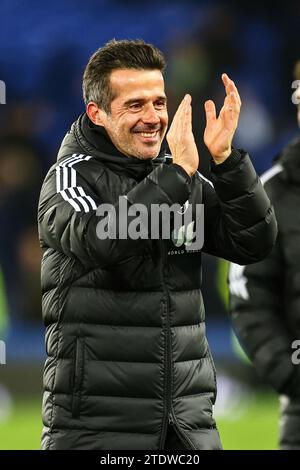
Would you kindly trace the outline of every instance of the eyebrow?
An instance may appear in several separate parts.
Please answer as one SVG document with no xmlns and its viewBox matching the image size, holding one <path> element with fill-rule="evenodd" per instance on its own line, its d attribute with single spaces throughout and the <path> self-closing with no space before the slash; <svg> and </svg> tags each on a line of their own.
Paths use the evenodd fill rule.
<svg viewBox="0 0 300 470">
<path fill-rule="evenodd" d="M 142 98 L 132 98 L 134 99 L 130 99 L 125 102 L 124 105 L 128 105 L 126 106 L 136 103 L 142 103 L 146 101 L 146 99 Z M 167 97 L 163 95 L 162 96 L 158 96 L 155 101 L 161 100 L 165 102 L 167 102 Z"/>
</svg>

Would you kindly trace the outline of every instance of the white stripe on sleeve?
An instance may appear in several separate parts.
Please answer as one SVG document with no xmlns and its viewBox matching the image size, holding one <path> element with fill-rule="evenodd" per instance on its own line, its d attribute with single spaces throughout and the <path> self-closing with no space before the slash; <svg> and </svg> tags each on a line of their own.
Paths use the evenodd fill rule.
<svg viewBox="0 0 300 470">
<path fill-rule="evenodd" d="M 81 186 L 77 187 L 76 175 L 77 176 L 76 170 L 72 167 L 77 163 L 90 160 L 93 157 L 74 154 L 61 163 L 56 168 L 56 192 L 61 194 L 64 200 L 71 204 L 74 209 L 78 212 L 83 211 L 87 213 L 91 210 L 96 210 L 97 206 L 92 197 L 86 194 L 84 190 Z"/>
</svg>

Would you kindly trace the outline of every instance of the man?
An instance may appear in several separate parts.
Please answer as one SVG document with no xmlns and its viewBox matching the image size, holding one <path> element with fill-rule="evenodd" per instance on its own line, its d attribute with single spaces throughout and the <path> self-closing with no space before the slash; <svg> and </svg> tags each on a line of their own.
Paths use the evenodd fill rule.
<svg viewBox="0 0 300 470">
<path fill-rule="evenodd" d="M 184 210 L 204 203 L 205 237 L 203 251 L 241 263 L 255 262 L 266 256 L 273 246 L 277 234 L 273 210 L 247 155 L 243 151 L 232 150 L 231 143 L 237 124 L 241 103 L 236 87 L 226 74 L 222 76 L 226 91 L 225 103 L 217 119 L 213 101 L 205 103 L 207 123 L 204 139 L 212 155 L 212 173 L 215 189 L 197 171 L 199 159 L 192 131 L 190 95 L 186 95 L 178 108 L 167 137 L 173 159 L 167 158 L 162 144 L 168 124 L 167 103 L 162 72 L 165 66 L 163 55 L 157 48 L 142 41 L 109 41 L 92 56 L 84 72 L 83 89 L 86 110 L 72 126 L 62 143 L 57 162 L 50 170 L 42 187 L 38 214 L 40 239 L 43 250 L 42 273 L 43 311 L 46 333 L 47 358 L 44 375 L 43 430 L 42 449 L 220 449 L 221 445 L 212 412 L 216 396 L 215 371 L 205 335 L 204 308 L 201 293 L 201 249 L 188 249 L 195 233 L 178 231 L 166 240 L 161 235 L 165 220 L 159 222 L 160 238 L 144 238 L 104 236 L 99 228 L 106 217 L 95 214 L 105 203 L 113 206 L 117 221 L 124 216 L 122 201 L 128 202 L 128 225 L 133 222 L 130 211 L 136 204 L 150 212 L 154 204 L 169 206 L 176 204 Z"/>
<path fill-rule="evenodd" d="M 276 243 L 270 255 L 260 262 L 247 267 L 231 264 L 229 273 L 230 301 L 230 308 L 233 324 L 242 345 L 252 361 L 257 372 L 263 378 L 280 394 L 281 404 L 281 413 L 279 445 L 281 449 L 300 449 L 300 368 L 295 349 L 300 340 L 300 289 L 299 285 L 300 267 L 300 218 L 299 214 L 300 200 L 300 135 L 285 148 L 272 167 L 260 178 L 274 206 L 279 229 Z M 300 127 L 300 87 L 294 92 L 298 97 L 298 123 Z M 295 78 L 300 80 L 300 61 L 295 67 Z"/>
</svg>

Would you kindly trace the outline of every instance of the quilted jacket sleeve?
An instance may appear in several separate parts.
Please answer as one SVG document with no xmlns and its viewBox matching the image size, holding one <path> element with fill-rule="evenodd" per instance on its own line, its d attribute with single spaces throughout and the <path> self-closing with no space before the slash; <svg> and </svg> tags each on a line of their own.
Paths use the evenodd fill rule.
<svg viewBox="0 0 300 470">
<path fill-rule="evenodd" d="M 50 247 L 71 257 L 76 257 L 84 264 L 92 264 L 104 267 L 114 264 L 128 257 L 137 251 L 144 243 L 143 239 L 133 240 L 128 237 L 124 239 L 107 237 L 106 239 L 100 239 L 97 234 L 97 225 L 105 218 L 97 215 L 97 209 L 100 204 L 105 203 L 95 192 L 93 188 L 73 165 L 72 170 L 73 183 L 63 186 L 59 180 L 61 167 L 55 167 L 50 170 L 43 184 L 40 197 L 38 213 L 38 222 L 40 243 L 42 247 Z M 129 206 L 135 204 L 142 204 L 150 210 L 151 204 L 166 204 L 170 205 L 176 203 L 182 205 L 189 197 L 191 179 L 178 165 L 160 165 L 125 195 Z M 115 219 L 118 223 L 120 209 L 119 204 L 114 206 Z M 134 217 L 128 216 L 126 222 L 128 226 Z M 115 232 L 118 233 L 118 225 Z M 88 161 L 85 165 L 89 165 Z"/>
<path fill-rule="evenodd" d="M 253 263 L 261 260 L 269 254 L 275 242 L 277 233 L 277 224 L 273 208 L 258 176 L 255 171 L 248 155 L 244 151 L 233 150 L 228 159 L 221 164 L 217 165 L 212 164 L 211 173 L 211 178 L 214 188 L 204 181 L 204 244 L 203 251 L 213 255 L 218 256 L 241 265 Z"/>
</svg>

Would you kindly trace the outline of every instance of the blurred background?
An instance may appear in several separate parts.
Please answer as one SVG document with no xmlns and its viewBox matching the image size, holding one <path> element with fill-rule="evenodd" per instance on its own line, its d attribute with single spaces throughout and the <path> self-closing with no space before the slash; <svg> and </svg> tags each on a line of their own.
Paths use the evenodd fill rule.
<svg viewBox="0 0 300 470">
<path fill-rule="evenodd" d="M 205 123 L 203 102 L 211 97 L 219 107 L 225 97 L 220 74 L 226 72 L 237 84 L 243 104 L 235 145 L 248 151 L 259 174 L 271 165 L 272 160 L 287 142 L 297 134 L 296 107 L 291 101 L 294 62 L 299 59 L 300 1 L 273 2 L 271 7 L 257 2 L 183 0 L 173 1 L 153 0 L 149 3 L 140 1 L 94 0 L 52 0 L 51 5 L 35 0 L 1 0 L 0 57 L 0 80 L 6 84 L 6 104 L 0 104 L 0 341 L 6 341 L 6 364 L 0 364 L 0 449 L 39 449 L 41 428 L 42 371 L 45 354 L 40 292 L 40 251 L 38 242 L 36 214 L 40 187 L 48 168 L 54 163 L 61 140 L 71 124 L 84 109 L 81 92 L 82 73 L 91 53 L 110 39 L 141 38 L 158 46 L 167 56 L 166 87 L 169 100 L 170 119 L 184 94 L 191 93 L 193 98 L 193 127 L 201 158 L 200 170 L 208 178 L 208 156 L 202 140 Z M 204 256 L 203 293 L 206 306 L 207 332 L 217 367 L 219 389 L 215 412 L 224 449 L 275 449 L 277 445 L 278 404 L 276 395 L 260 381 L 240 349 L 231 330 L 226 310 L 227 298 L 226 274 L 227 266 L 224 261 Z"/>
</svg>

